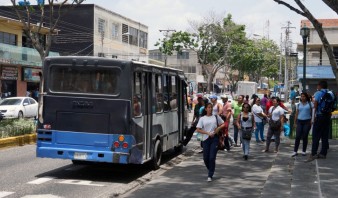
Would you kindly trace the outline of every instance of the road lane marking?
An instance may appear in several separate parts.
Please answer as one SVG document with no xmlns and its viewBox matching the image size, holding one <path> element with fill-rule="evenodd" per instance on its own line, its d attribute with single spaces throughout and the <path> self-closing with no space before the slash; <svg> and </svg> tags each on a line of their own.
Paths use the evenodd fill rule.
<svg viewBox="0 0 338 198">
<path fill-rule="evenodd" d="M 12 192 L 0 191 L 0 198 L 2 198 L 15 193 L 16 192 Z"/>
<path fill-rule="evenodd" d="M 91 186 L 95 186 L 102 187 L 106 185 L 98 184 L 93 184 L 92 181 L 84 180 L 64 180 L 66 181 L 59 182 L 57 183 L 66 184 L 81 185 Z"/>
<path fill-rule="evenodd" d="M 49 181 L 55 179 L 52 177 L 44 177 L 28 182 L 28 184 L 41 184 Z"/>
<path fill-rule="evenodd" d="M 27 195 L 23 197 L 20 198 L 62 198 L 64 197 L 57 196 L 50 194 L 42 194 L 40 195 Z"/>
</svg>

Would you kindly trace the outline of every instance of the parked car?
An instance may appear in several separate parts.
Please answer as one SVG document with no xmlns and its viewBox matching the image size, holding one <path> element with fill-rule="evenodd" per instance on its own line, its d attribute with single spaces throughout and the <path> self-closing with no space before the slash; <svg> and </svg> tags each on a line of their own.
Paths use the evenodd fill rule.
<svg viewBox="0 0 338 198">
<path fill-rule="evenodd" d="M 4 118 L 17 118 L 32 117 L 36 117 L 38 112 L 38 105 L 37 101 L 32 98 L 28 97 L 10 97 L 12 98 L 7 98 L 1 101 L 0 104 L 0 112 L 3 114 Z"/>
</svg>

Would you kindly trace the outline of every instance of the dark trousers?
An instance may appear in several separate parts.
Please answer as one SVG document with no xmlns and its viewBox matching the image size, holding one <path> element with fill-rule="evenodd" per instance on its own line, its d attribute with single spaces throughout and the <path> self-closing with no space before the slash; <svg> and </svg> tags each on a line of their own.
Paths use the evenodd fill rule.
<svg viewBox="0 0 338 198">
<path fill-rule="evenodd" d="M 311 128 L 311 119 L 307 120 L 297 120 L 296 137 L 295 141 L 294 152 L 297 152 L 300 144 L 300 141 L 302 138 L 303 142 L 303 147 L 302 151 L 305 152 L 306 152 L 307 147 L 308 143 L 308 138 L 309 132 Z"/>
<path fill-rule="evenodd" d="M 195 132 L 196 128 L 196 126 L 192 125 L 187 132 L 186 135 L 185 139 L 183 141 L 183 145 L 186 146 L 188 144 L 192 137 L 194 132 Z"/>
<path fill-rule="evenodd" d="M 237 143 L 238 137 L 238 133 L 239 131 L 238 126 L 234 123 L 236 123 L 236 120 L 233 121 L 234 125 L 233 124 L 234 128 L 234 139 L 236 145 Z"/>
<path fill-rule="evenodd" d="M 206 168 L 207 166 L 208 172 L 208 177 L 213 177 L 215 171 L 216 161 L 216 157 L 218 150 L 217 146 L 218 146 L 219 137 L 217 136 L 212 137 L 214 138 L 210 138 L 210 137 L 203 141 L 203 158 Z"/>
<path fill-rule="evenodd" d="M 272 136 L 275 135 L 275 146 L 276 150 L 278 150 L 280 142 L 280 136 L 281 132 L 280 128 L 276 129 L 272 130 L 274 129 L 270 129 L 272 128 L 269 126 L 267 134 L 266 145 L 266 150 L 269 150 L 269 148 L 271 141 Z"/>
<path fill-rule="evenodd" d="M 320 153 L 321 154 L 325 156 L 326 156 L 329 145 L 328 139 L 330 123 L 331 115 L 321 115 L 319 116 L 317 115 L 314 123 L 312 135 L 312 152 L 311 152 L 313 156 L 317 154 L 320 139 L 322 141 L 322 145 Z"/>
</svg>

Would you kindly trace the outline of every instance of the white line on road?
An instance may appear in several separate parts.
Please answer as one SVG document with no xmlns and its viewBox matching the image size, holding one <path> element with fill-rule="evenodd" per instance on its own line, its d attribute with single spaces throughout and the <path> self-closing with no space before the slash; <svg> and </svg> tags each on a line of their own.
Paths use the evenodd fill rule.
<svg viewBox="0 0 338 198">
<path fill-rule="evenodd" d="M 52 177 L 44 177 L 28 182 L 28 184 L 41 184 L 49 181 L 55 179 Z"/>
<path fill-rule="evenodd" d="M 97 186 L 102 187 L 105 185 L 97 184 L 92 184 L 92 181 L 82 180 L 66 180 L 58 183 L 65 184 L 81 185 L 92 186 Z"/>
<path fill-rule="evenodd" d="M 2 198 L 12 194 L 14 194 L 14 192 L 12 192 L 0 191 L 0 198 Z"/>
<path fill-rule="evenodd" d="M 319 174 L 318 161 L 316 160 L 315 159 L 316 163 L 316 168 L 317 178 L 318 184 L 319 198 L 323 198 L 322 193 L 321 187 L 320 174 L 319 176 L 320 172 Z"/>
</svg>

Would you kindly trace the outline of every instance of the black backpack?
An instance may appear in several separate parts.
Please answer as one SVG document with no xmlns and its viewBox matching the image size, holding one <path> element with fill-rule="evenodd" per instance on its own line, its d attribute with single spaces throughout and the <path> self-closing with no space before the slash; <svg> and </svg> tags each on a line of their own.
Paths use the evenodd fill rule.
<svg viewBox="0 0 338 198">
<path fill-rule="evenodd" d="M 323 114 L 329 114 L 335 110 L 337 106 L 337 100 L 336 96 L 331 92 L 333 91 L 325 91 L 321 98 L 320 99 L 318 105 L 319 111 Z"/>
</svg>

